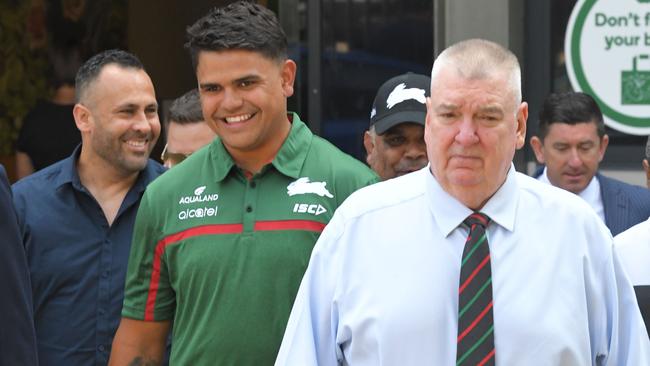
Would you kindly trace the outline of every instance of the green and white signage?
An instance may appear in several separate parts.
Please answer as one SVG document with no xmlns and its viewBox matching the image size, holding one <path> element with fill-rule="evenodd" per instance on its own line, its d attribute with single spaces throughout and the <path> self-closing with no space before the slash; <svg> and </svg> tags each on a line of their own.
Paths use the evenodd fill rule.
<svg viewBox="0 0 650 366">
<path fill-rule="evenodd" d="M 605 117 L 606 124 L 615 129 L 629 134 L 642 135 L 650 135 L 650 0 L 578 0 L 571 15 L 566 33 L 565 44 L 565 51 L 567 70 L 573 88 L 591 95 L 598 102 Z"/>
</svg>

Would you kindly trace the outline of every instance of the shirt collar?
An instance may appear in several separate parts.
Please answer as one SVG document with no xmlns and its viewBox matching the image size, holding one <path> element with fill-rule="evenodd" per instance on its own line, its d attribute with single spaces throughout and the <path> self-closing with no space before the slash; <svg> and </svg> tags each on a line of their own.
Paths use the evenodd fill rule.
<svg viewBox="0 0 650 366">
<path fill-rule="evenodd" d="M 427 166 L 426 187 L 429 204 L 430 209 L 440 230 L 446 237 L 452 233 L 473 211 L 452 196 L 443 189 L 430 171 L 430 166 Z M 502 185 L 486 203 L 480 211 L 490 217 L 491 220 L 500 226 L 510 231 L 514 230 L 516 211 L 519 198 L 519 187 L 517 182 L 516 171 L 512 163 L 505 180 Z"/>
<path fill-rule="evenodd" d="M 62 161 L 60 172 L 54 182 L 56 187 L 59 188 L 66 184 L 71 184 L 73 188 L 79 191 L 84 191 L 85 189 L 82 184 L 76 166 L 78 160 L 81 152 L 81 144 L 79 144 L 70 156 Z M 138 175 L 138 177 L 130 190 L 139 193 L 143 193 L 147 185 L 162 173 L 165 169 L 159 164 L 151 160 L 148 160 L 147 164 L 143 170 Z"/>
<path fill-rule="evenodd" d="M 306 125 L 302 122 L 297 114 L 292 112 L 288 115 L 292 120 L 292 125 L 289 134 L 280 149 L 271 163 L 275 168 L 283 174 L 292 178 L 298 178 L 310 147 L 313 134 Z M 215 181 L 222 181 L 228 174 L 235 165 L 234 161 L 224 146 L 220 138 L 216 138 L 210 145 L 210 156 L 215 168 Z"/>
<path fill-rule="evenodd" d="M 80 155 L 81 149 L 81 144 L 79 144 L 74 150 L 72 154 L 67 158 L 63 160 L 61 166 L 60 171 L 54 182 L 55 186 L 58 188 L 66 184 L 70 184 L 76 189 L 81 191 L 82 187 L 77 169 L 76 168 L 76 163 Z"/>
</svg>

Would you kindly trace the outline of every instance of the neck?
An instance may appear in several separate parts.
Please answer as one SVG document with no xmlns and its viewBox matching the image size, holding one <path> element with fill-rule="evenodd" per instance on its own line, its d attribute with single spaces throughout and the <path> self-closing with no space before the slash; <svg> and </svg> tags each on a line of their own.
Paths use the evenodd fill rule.
<svg viewBox="0 0 650 366">
<path fill-rule="evenodd" d="M 263 167 L 274 159 L 290 132 L 291 124 L 287 119 L 287 123 L 282 124 L 281 130 L 276 133 L 274 137 L 271 138 L 269 142 L 258 148 L 251 150 L 242 150 L 226 148 L 237 166 L 244 170 L 253 174 L 257 174 Z"/>
<path fill-rule="evenodd" d="M 77 169 L 82 185 L 91 192 L 91 193 L 99 202 L 103 197 L 112 196 L 125 196 L 128 191 L 133 185 L 138 176 L 139 172 L 125 172 L 115 167 L 100 157 L 91 153 L 83 143 L 80 156 L 77 163 Z"/>
</svg>

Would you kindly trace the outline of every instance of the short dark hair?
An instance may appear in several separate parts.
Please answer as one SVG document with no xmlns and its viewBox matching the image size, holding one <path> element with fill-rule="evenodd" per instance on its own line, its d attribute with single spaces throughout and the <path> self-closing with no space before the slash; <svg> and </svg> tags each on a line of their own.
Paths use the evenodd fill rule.
<svg viewBox="0 0 650 366">
<path fill-rule="evenodd" d="M 198 89 L 192 89 L 173 101 L 169 108 L 166 121 L 168 123 L 172 122 L 180 124 L 189 124 L 203 122 L 204 118 L 202 112 L 200 97 Z"/>
<path fill-rule="evenodd" d="M 543 141 L 549 131 L 551 123 L 564 123 L 572 125 L 580 123 L 596 123 L 598 136 L 601 138 L 605 135 L 605 127 L 602 113 L 597 103 L 590 95 L 580 92 L 566 92 L 562 93 L 551 93 L 545 100 L 539 115 L 539 138 Z"/>
<path fill-rule="evenodd" d="M 275 14 L 264 6 L 246 1 L 239 1 L 223 7 L 214 8 L 206 15 L 199 19 L 186 29 L 187 41 L 185 47 L 189 49 L 194 68 L 196 69 L 199 51 L 218 51 L 236 49 L 240 49 L 258 52 L 271 60 L 281 61 L 287 58 L 287 38 Z"/>
<path fill-rule="evenodd" d="M 121 67 L 126 68 L 131 68 L 139 70 L 144 70 L 144 67 L 140 60 L 134 55 L 122 50 L 112 49 L 110 50 L 103 51 L 93 56 L 84 63 L 79 69 L 75 77 L 76 97 L 77 102 L 79 102 L 93 81 L 97 78 L 104 67 L 110 64 L 116 64 Z"/>
</svg>

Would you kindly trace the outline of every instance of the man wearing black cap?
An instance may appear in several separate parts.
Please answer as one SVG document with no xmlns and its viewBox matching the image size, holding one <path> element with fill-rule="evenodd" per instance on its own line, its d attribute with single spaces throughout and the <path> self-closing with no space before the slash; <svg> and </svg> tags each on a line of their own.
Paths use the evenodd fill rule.
<svg viewBox="0 0 650 366">
<path fill-rule="evenodd" d="M 367 154 L 367 162 L 374 171 L 384 180 L 403 175 L 422 168 L 427 164 L 426 148 L 424 142 L 424 128 L 426 113 L 426 99 L 430 94 L 430 78 L 424 75 L 407 73 L 392 78 L 385 82 L 379 89 L 374 101 L 370 117 L 370 128 L 364 135 L 364 144 Z"/>
</svg>

